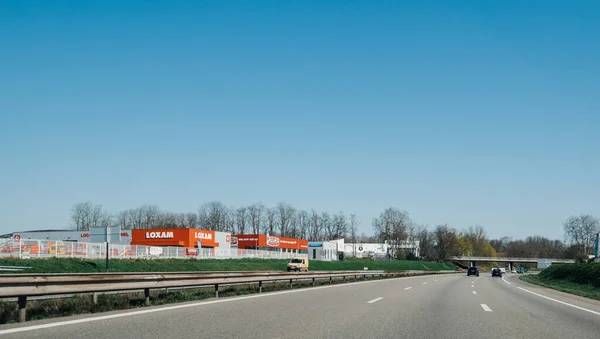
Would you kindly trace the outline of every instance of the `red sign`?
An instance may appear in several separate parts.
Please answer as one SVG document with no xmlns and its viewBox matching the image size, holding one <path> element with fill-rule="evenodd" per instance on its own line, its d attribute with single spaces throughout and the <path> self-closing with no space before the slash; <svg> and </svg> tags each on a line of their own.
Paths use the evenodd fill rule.
<svg viewBox="0 0 600 339">
<path fill-rule="evenodd" d="M 272 247 L 278 247 L 280 243 L 280 241 L 278 237 L 268 236 L 266 242 L 267 246 Z"/>
<path fill-rule="evenodd" d="M 129 233 L 125 232 L 122 232 L 121 231 L 120 236 L 125 237 L 129 236 Z"/>
<path fill-rule="evenodd" d="M 14 241 L 20 242 L 21 238 L 20 235 L 14 235 Z"/>
<path fill-rule="evenodd" d="M 80 237 L 85 238 L 87 237 L 88 239 L 90 236 L 90 234 L 88 233 L 82 233 L 81 232 Z"/>
<path fill-rule="evenodd" d="M 199 254 L 199 250 L 196 248 L 186 248 L 185 251 L 185 255 L 188 256 L 197 256 Z"/>
<path fill-rule="evenodd" d="M 238 244 L 238 238 L 236 237 L 231 237 L 231 245 L 233 246 Z"/>
</svg>

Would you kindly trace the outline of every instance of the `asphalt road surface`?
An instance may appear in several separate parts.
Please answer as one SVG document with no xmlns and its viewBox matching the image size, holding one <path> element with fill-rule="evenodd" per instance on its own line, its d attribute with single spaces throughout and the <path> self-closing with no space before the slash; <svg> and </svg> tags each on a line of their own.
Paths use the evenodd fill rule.
<svg viewBox="0 0 600 339">
<path fill-rule="evenodd" d="M 509 274 L 503 278 L 492 278 L 491 274 L 483 273 L 478 277 L 467 277 L 466 273 L 446 276 L 428 276 L 382 280 L 269 293 L 139 309 L 7 325 L 0 326 L 0 338 L 148 338 L 410 338 L 567 338 L 600 338 L 600 302 L 574 296 L 524 283 L 518 280 L 516 275 Z"/>
</svg>

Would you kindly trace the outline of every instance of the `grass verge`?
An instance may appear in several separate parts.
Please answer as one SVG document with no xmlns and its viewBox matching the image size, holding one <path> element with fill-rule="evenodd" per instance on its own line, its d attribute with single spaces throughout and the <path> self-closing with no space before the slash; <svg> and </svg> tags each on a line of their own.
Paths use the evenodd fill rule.
<svg viewBox="0 0 600 339">
<path fill-rule="evenodd" d="M 589 263 L 587 264 L 556 264 L 545 269 L 536 275 L 527 275 L 519 277 L 524 281 L 534 284 L 568 293 L 598 300 L 600 300 L 600 263 Z"/>
<path fill-rule="evenodd" d="M 97 304 L 93 303 L 92 294 L 78 295 L 74 297 L 27 301 L 27 320 L 36 320 L 69 316 L 80 314 L 96 313 L 145 307 L 144 293 L 140 292 L 132 293 L 108 294 L 98 294 Z M 152 306 L 209 299 L 216 297 L 214 287 L 193 288 L 173 290 L 152 290 L 150 299 Z M 224 286 L 219 289 L 219 297 L 235 296 L 258 293 L 258 284 L 245 284 L 243 285 Z M 0 324 L 12 323 L 17 321 L 18 317 L 17 302 L 0 301 Z M 289 282 L 268 283 L 263 284 L 262 291 L 269 292 L 290 289 Z M 293 282 L 293 289 L 312 287 L 312 282 L 302 280 Z M 331 284 L 339 284 L 354 281 L 333 278 Z M 328 279 L 315 281 L 315 286 L 326 285 L 330 283 Z M 381 279 L 372 277 L 362 279 Z"/>
<path fill-rule="evenodd" d="M 112 259 L 110 263 L 110 272 L 171 272 L 194 271 L 285 271 L 288 260 L 268 259 Z M 1 272 L 6 273 L 91 273 L 105 272 L 105 262 L 101 260 L 93 260 L 62 258 L 36 259 L 19 259 L 5 258 L 0 260 L 0 266 L 26 266 L 30 268 L 19 272 Z M 395 260 L 391 261 L 377 261 L 365 259 L 326 262 L 322 261 L 310 261 L 310 270 L 362 270 L 365 266 L 372 270 L 453 270 L 455 266 L 450 264 L 420 261 Z"/>
</svg>

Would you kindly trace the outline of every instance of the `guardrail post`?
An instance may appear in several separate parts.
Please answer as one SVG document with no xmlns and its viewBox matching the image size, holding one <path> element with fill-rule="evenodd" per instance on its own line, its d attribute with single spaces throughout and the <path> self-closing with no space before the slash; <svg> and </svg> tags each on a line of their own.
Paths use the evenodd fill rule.
<svg viewBox="0 0 600 339">
<path fill-rule="evenodd" d="M 343 281 L 345 282 L 346 278 L 345 274 L 343 277 Z"/>
<path fill-rule="evenodd" d="M 92 295 L 92 301 L 94 305 L 97 305 L 98 301 L 98 293 L 96 292 L 95 291 Z"/>
<path fill-rule="evenodd" d="M 330 275 L 329 280 L 329 284 L 332 284 L 332 278 Z"/>
<path fill-rule="evenodd" d="M 19 296 L 18 299 L 18 321 L 21 322 L 25 322 L 26 320 L 26 308 L 27 296 Z"/>
<path fill-rule="evenodd" d="M 259 281 L 259 293 L 262 293 L 262 281 Z"/>
<path fill-rule="evenodd" d="M 289 284 L 290 289 L 294 288 L 293 287 L 293 281 L 294 280 L 290 279 Z"/>
<path fill-rule="evenodd" d="M 145 304 L 146 306 L 150 306 L 150 290 L 149 288 L 145 288 L 144 290 L 145 298 Z"/>
<path fill-rule="evenodd" d="M 315 284 L 315 278 L 312 278 L 312 285 L 314 288 Z"/>
<path fill-rule="evenodd" d="M 219 296 L 219 284 L 215 284 L 215 297 L 218 298 Z"/>
</svg>

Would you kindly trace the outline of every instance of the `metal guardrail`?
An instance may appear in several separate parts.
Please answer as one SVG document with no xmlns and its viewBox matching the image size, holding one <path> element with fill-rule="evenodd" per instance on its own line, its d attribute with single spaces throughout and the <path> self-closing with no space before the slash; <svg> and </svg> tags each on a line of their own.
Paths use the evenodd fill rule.
<svg viewBox="0 0 600 339">
<path fill-rule="evenodd" d="M 262 292 L 263 282 L 271 282 L 288 281 L 291 289 L 294 281 L 305 280 L 312 280 L 312 287 L 317 280 L 328 279 L 330 284 L 334 278 L 346 280 L 353 278 L 357 280 L 367 276 L 383 278 L 389 277 L 439 274 L 458 273 L 453 271 L 370 271 L 335 271 L 289 272 L 258 271 L 246 272 L 196 272 L 166 273 L 105 273 L 83 274 L 10 274 L 0 275 L 0 298 L 18 298 L 19 322 L 26 322 L 26 306 L 28 297 L 41 296 L 82 294 L 93 293 L 93 302 L 97 303 L 97 293 L 106 292 L 144 290 L 145 300 L 146 305 L 150 305 L 150 289 L 181 288 L 214 286 L 215 292 L 215 297 L 219 297 L 219 287 L 226 285 L 249 284 L 258 283 L 258 293 Z"/>
<path fill-rule="evenodd" d="M 536 263 L 541 260 L 547 260 L 544 258 L 527 258 L 505 257 L 480 257 L 458 256 L 453 257 L 449 257 L 448 259 L 458 261 L 473 261 L 496 262 L 519 262 L 532 263 Z M 575 260 L 571 259 L 547 259 L 554 263 L 575 263 Z"/>
</svg>

